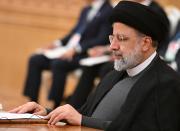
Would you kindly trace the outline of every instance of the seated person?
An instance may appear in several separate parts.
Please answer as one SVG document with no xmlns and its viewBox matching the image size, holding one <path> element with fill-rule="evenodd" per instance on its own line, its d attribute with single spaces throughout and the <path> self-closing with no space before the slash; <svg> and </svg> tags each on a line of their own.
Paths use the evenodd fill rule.
<svg viewBox="0 0 180 131">
<path fill-rule="evenodd" d="M 79 59 L 86 57 L 86 51 L 90 48 L 97 45 L 101 44 L 102 45 L 108 43 L 108 35 L 112 32 L 111 26 L 108 20 L 107 20 L 109 15 L 112 10 L 112 6 L 110 4 L 108 0 L 86 0 L 89 2 L 89 6 L 85 7 L 82 11 L 77 24 L 71 32 L 64 38 L 55 42 L 55 45 L 51 47 L 52 49 L 57 48 L 61 45 L 66 46 L 67 50 L 63 55 L 56 58 L 49 58 L 43 54 L 35 54 L 30 58 L 29 63 L 28 69 L 27 76 L 24 88 L 24 95 L 29 97 L 33 101 L 38 101 L 38 97 L 41 80 L 41 74 L 43 70 L 52 70 L 52 84 L 50 90 L 48 99 L 54 101 L 54 108 L 59 106 L 62 100 L 67 74 L 71 71 L 76 70 L 79 66 Z"/>
<path fill-rule="evenodd" d="M 164 22 L 164 18 L 150 8 L 141 4 L 129 1 L 121 1 L 113 10 L 110 18 L 113 28 L 113 34 L 109 36 L 110 42 L 110 47 L 113 53 L 113 56 L 115 60 L 114 65 L 114 70 L 109 73 L 103 79 L 98 86 L 95 92 L 90 96 L 85 104 L 77 111 L 72 106 L 68 105 L 61 106 L 52 111 L 48 114 L 47 110 L 40 105 L 34 102 L 30 102 L 9 111 L 19 113 L 32 112 L 35 114 L 48 115 L 44 118 L 48 119 L 48 123 L 53 125 L 61 120 L 65 120 L 72 125 L 79 125 L 103 129 L 109 131 L 156 131 L 160 130 L 179 131 L 180 115 L 180 80 L 177 73 L 173 70 L 162 60 L 160 58 L 156 51 L 158 43 L 162 41 L 167 34 L 168 26 Z"/>
<path fill-rule="evenodd" d="M 176 37 L 176 41 L 179 45 L 179 48 L 176 55 L 175 60 L 177 67 L 177 71 L 180 75 L 180 19 L 179 21 L 177 29 L 176 35 L 175 39 Z"/>
<path fill-rule="evenodd" d="M 180 73 L 180 20 L 179 23 L 177 26 L 177 30 L 174 37 L 173 38 L 169 44 L 165 57 L 165 59 L 167 62 L 172 68 Z"/>
<path fill-rule="evenodd" d="M 87 98 L 89 94 L 92 90 L 94 86 L 94 80 L 98 75 L 101 80 L 105 75 L 107 73 L 113 69 L 113 62 L 111 61 L 109 62 L 108 62 L 90 67 L 83 67 L 82 70 L 82 74 L 73 94 L 69 97 L 67 103 L 72 105 L 73 107 L 77 109 L 81 107 L 83 105 Z M 137 2 L 150 7 L 151 8 L 156 11 L 165 18 L 165 21 L 169 27 L 169 21 L 165 12 L 163 9 L 156 1 L 152 0 L 131 0 L 129 1 Z M 88 50 L 88 56 L 91 57 L 95 57 L 103 55 L 108 53 L 109 51 L 109 47 L 105 45 L 106 46 L 95 46 L 95 47 Z M 158 51 L 162 56 L 162 52 L 164 52 L 166 48 L 167 44 L 167 40 L 163 40 L 158 48 L 159 48 Z M 113 61 L 113 58 L 112 59 Z"/>
</svg>

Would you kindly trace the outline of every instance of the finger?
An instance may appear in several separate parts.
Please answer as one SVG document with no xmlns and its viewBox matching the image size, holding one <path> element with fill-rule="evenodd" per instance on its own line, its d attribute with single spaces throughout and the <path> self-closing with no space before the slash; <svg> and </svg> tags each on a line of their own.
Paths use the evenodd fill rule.
<svg viewBox="0 0 180 131">
<path fill-rule="evenodd" d="M 18 107 L 13 109 L 7 112 L 11 113 L 15 113 L 19 112 L 20 109 L 21 111 L 22 106 L 20 106 Z"/>
<path fill-rule="evenodd" d="M 29 110 L 28 107 L 21 107 L 21 109 L 16 113 L 23 114 L 21 113 L 26 113 L 30 111 L 31 111 L 33 110 Z"/>
<path fill-rule="evenodd" d="M 58 114 L 55 113 L 51 115 L 49 120 L 48 123 L 49 124 L 53 123 L 52 122 Z"/>
<path fill-rule="evenodd" d="M 49 124 L 53 124 L 52 123 L 55 119 L 55 118 L 61 114 L 63 112 L 57 112 L 57 111 L 50 116 L 50 120 L 48 122 Z"/>
<path fill-rule="evenodd" d="M 65 118 L 65 114 L 63 113 L 60 114 L 54 118 L 52 122 L 49 124 L 54 125 L 61 120 Z"/>
<path fill-rule="evenodd" d="M 55 113 L 56 109 L 55 110 L 50 112 L 46 117 L 48 119 L 50 119 L 51 116 L 53 116 L 51 115 Z"/>
<path fill-rule="evenodd" d="M 56 113 L 61 112 L 62 108 L 60 105 L 59 107 L 58 107 L 49 113 L 47 116 L 51 116 L 51 115 Z"/>
<path fill-rule="evenodd" d="M 7 111 L 10 113 L 16 113 L 18 109 L 16 108 L 11 110 Z"/>
<path fill-rule="evenodd" d="M 41 110 L 39 111 L 38 111 L 32 114 L 37 115 L 42 115 L 46 113 L 42 110 Z"/>
<path fill-rule="evenodd" d="M 48 124 L 54 125 L 58 122 L 60 115 L 60 114 L 57 116 L 53 118 L 55 119 L 51 119 L 53 120 Z"/>
<path fill-rule="evenodd" d="M 45 119 L 51 119 L 52 115 L 57 114 L 57 115 L 63 112 L 62 108 L 63 109 L 62 107 L 57 107 L 54 111 L 50 112 L 46 117 L 45 115 Z"/>
<path fill-rule="evenodd" d="M 45 116 L 45 117 L 43 118 L 47 120 L 50 119 L 50 115 L 49 114 Z"/>
</svg>

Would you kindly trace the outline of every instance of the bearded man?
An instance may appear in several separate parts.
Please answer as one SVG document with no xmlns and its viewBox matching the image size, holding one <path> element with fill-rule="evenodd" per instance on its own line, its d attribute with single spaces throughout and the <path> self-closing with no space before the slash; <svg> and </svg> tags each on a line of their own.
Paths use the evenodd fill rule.
<svg viewBox="0 0 180 131">
<path fill-rule="evenodd" d="M 48 114 L 45 108 L 33 102 L 23 105 L 12 110 L 11 112 L 22 113 L 31 111 L 36 114 L 47 115 L 45 119 L 49 119 L 48 124 L 55 124 L 59 121 L 65 119 L 69 124 L 86 126 L 96 128 L 104 129 L 110 131 L 179 131 L 180 115 L 180 82 L 178 74 L 174 71 L 161 60 L 156 51 L 158 45 L 166 34 L 168 29 L 162 17 L 148 7 L 141 4 L 129 1 L 121 1 L 113 10 L 110 20 L 113 27 L 113 34 L 109 36 L 110 42 L 110 47 L 113 52 L 115 60 L 114 66 L 115 70 L 111 72 L 101 81 L 96 90 L 88 99 L 86 103 L 82 106 L 80 110 L 76 111 L 72 106 L 68 105 L 61 106 L 52 111 Z"/>
</svg>

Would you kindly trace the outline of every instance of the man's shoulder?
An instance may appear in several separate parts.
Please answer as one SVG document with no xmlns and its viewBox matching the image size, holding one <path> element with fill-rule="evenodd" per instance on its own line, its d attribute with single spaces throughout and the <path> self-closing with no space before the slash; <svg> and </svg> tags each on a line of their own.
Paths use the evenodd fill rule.
<svg viewBox="0 0 180 131">
<path fill-rule="evenodd" d="M 180 83 L 180 75 L 169 66 L 168 65 L 165 61 L 159 58 L 155 63 L 151 71 L 150 69 L 150 73 L 151 72 L 157 73 L 156 74 L 159 80 L 161 80 L 166 82 L 171 81 L 175 81 L 179 83 Z"/>
<path fill-rule="evenodd" d="M 111 12 L 113 8 L 111 4 L 109 2 L 105 2 L 101 8 L 100 11 L 105 12 Z"/>
</svg>

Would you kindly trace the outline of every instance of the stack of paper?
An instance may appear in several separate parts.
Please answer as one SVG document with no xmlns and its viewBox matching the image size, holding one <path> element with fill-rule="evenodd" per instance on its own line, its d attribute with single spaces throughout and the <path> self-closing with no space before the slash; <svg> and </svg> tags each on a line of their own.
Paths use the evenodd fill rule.
<svg viewBox="0 0 180 131">
<path fill-rule="evenodd" d="M 7 120 L 5 119 L 9 120 L 22 119 L 43 119 L 44 117 L 45 116 L 36 115 L 28 113 L 21 114 L 13 113 L 4 112 L 0 112 L 0 119 Z"/>
<path fill-rule="evenodd" d="M 3 123 L 19 124 L 25 124 L 23 123 L 28 124 L 28 123 L 30 124 L 34 124 L 32 123 L 36 124 L 38 123 L 41 124 L 47 124 L 47 120 L 43 119 L 46 117 L 44 116 L 36 115 L 28 113 L 21 114 L 13 113 L 4 112 L 0 112 L 0 124 Z M 57 122 L 56 125 L 63 126 L 67 124 L 64 122 Z"/>
<path fill-rule="evenodd" d="M 51 50 L 45 50 L 43 53 L 47 58 L 52 59 L 59 58 L 65 53 L 67 53 L 65 52 L 69 49 L 66 47 L 58 47 L 60 48 L 56 48 Z"/>
</svg>

